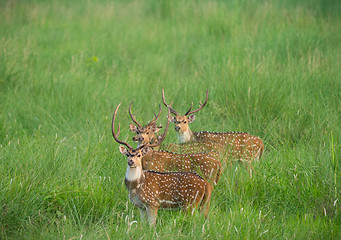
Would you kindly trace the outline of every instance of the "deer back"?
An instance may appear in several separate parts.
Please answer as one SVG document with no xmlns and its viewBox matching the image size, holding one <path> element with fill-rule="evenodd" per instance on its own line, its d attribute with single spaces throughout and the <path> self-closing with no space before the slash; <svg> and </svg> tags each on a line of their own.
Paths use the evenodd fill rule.
<svg viewBox="0 0 341 240">
<path fill-rule="evenodd" d="M 150 150 L 150 152 L 142 158 L 142 165 L 143 169 L 148 170 L 152 170 L 162 172 L 166 172 L 181 171 L 198 173 L 198 174 L 211 183 L 217 184 L 221 171 L 221 165 L 219 161 L 214 158 L 214 153 L 202 153 L 204 152 L 198 153 L 184 154 L 174 153 L 166 151 L 156 151 Z"/>
<path fill-rule="evenodd" d="M 248 161 L 256 159 L 259 159 L 264 149 L 264 145 L 262 141 L 259 137 L 254 136 L 247 133 L 239 132 L 209 132 L 206 131 L 202 132 L 193 132 L 195 137 L 196 141 L 201 142 L 207 142 L 207 141 L 220 144 L 223 148 L 219 147 L 214 149 L 220 152 L 221 149 L 225 158 L 235 159 Z M 212 144 L 212 146 L 219 146 L 219 145 Z"/>
</svg>

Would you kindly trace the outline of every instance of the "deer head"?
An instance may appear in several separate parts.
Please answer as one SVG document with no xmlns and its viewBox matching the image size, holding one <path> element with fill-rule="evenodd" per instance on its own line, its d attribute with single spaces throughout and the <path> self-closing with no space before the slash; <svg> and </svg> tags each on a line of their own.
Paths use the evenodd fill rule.
<svg viewBox="0 0 341 240">
<path fill-rule="evenodd" d="M 132 101 L 129 107 L 129 113 L 132 120 L 136 125 L 132 124 L 129 125 L 132 132 L 136 133 L 136 134 L 133 138 L 133 142 L 138 142 L 138 147 L 142 144 L 151 143 L 155 143 L 159 140 L 157 134 L 162 127 L 163 126 L 157 126 L 156 122 L 158 119 L 161 113 L 161 107 L 159 104 L 159 112 L 157 116 L 156 117 L 155 113 L 153 118 L 147 125 L 143 127 L 136 121 L 135 117 L 136 116 L 131 113 L 131 107 L 133 103 Z"/>
<path fill-rule="evenodd" d="M 186 111 L 185 115 L 181 115 L 171 107 L 173 102 L 171 104 L 167 104 L 165 100 L 164 93 L 164 89 L 162 89 L 162 99 L 164 104 L 170 111 L 174 116 L 171 117 L 171 122 L 175 124 L 175 130 L 180 136 L 185 135 L 184 138 L 192 138 L 191 137 L 191 132 L 189 127 L 189 123 L 192 123 L 195 119 L 195 115 L 192 114 L 199 111 L 206 105 L 208 98 L 208 89 L 206 92 L 206 99 L 204 103 L 202 105 L 200 102 L 200 106 L 199 108 L 192 111 L 191 112 L 193 105 L 193 101 L 191 105 L 191 106 L 187 112 Z M 185 142 L 189 139 L 185 140 L 181 141 L 179 142 Z M 178 138 L 182 138 L 184 137 L 180 137 Z"/>
<path fill-rule="evenodd" d="M 120 132 L 120 125 L 119 123 L 118 129 L 118 133 L 116 134 L 114 128 L 115 130 L 115 120 L 118 109 L 121 105 L 119 104 L 116 109 L 113 116 L 112 125 L 112 132 L 113 136 L 116 141 L 125 146 L 119 146 L 119 149 L 121 153 L 127 157 L 128 165 L 131 168 L 142 167 L 141 159 L 148 153 L 150 147 L 154 147 L 158 146 L 162 143 L 165 138 L 169 125 L 170 119 L 169 112 L 168 114 L 168 118 L 167 125 L 163 134 L 157 143 L 153 144 L 147 143 L 141 145 L 134 149 L 126 142 L 118 139 L 118 136 Z"/>
</svg>

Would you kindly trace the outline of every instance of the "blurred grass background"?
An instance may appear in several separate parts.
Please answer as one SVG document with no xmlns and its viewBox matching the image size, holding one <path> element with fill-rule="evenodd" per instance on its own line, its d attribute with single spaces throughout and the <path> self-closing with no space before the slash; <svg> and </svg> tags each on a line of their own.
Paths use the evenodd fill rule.
<svg viewBox="0 0 341 240">
<path fill-rule="evenodd" d="M 261 238 L 274 239 L 339 239 L 341 235 L 340 195 L 341 83 L 340 63 L 341 55 L 341 4 L 338 0 L 280 1 L 263 0 L 239 1 L 206 1 L 202 0 L 182 1 L 147 0 L 143 1 L 19 1 L 0 1 L 0 239 L 188 239 L 256 239 Z M 118 152 L 118 144 L 112 139 L 110 127 L 112 114 L 118 103 L 123 103 L 116 118 L 122 125 L 121 137 L 132 143 L 128 125 L 131 121 L 128 112 L 129 101 L 134 100 L 133 111 L 140 122 L 147 123 L 158 110 L 163 87 L 167 98 L 178 112 L 185 113 L 193 100 L 195 107 L 205 96 L 205 90 L 209 89 L 209 103 L 200 111 L 191 127 L 192 131 L 244 131 L 261 137 L 265 144 L 265 152 L 251 179 L 243 165 L 237 164 L 225 171 L 213 193 L 209 222 L 199 215 L 188 216 L 175 212 L 160 211 L 156 230 L 141 225 L 138 211 L 130 202 L 123 182 L 127 159 Z M 171 128 L 165 142 L 177 142 L 175 131 Z M 165 126 L 166 112 L 164 107 L 159 122 Z"/>
</svg>

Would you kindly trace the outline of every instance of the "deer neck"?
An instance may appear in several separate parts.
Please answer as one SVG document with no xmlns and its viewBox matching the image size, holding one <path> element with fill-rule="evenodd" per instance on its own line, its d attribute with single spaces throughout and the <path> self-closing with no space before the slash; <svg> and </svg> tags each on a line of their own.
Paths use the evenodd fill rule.
<svg viewBox="0 0 341 240">
<path fill-rule="evenodd" d="M 143 155 L 142 162 L 142 168 L 145 170 L 151 169 L 149 168 L 154 165 L 154 150 L 150 148 L 149 149 L 146 155 L 144 157 Z"/>
<path fill-rule="evenodd" d="M 142 182 L 144 182 L 144 173 L 142 169 L 142 167 L 137 167 L 131 168 L 133 167 L 128 166 L 126 171 L 125 178 L 125 182 L 128 189 L 129 190 L 139 188 Z"/>
<path fill-rule="evenodd" d="M 153 158 L 154 149 L 150 147 L 149 147 L 148 151 L 143 157 L 143 159 L 148 159 Z"/>
<path fill-rule="evenodd" d="M 183 143 L 190 142 L 194 140 L 194 137 L 192 131 L 191 132 L 190 128 L 188 128 L 187 131 L 179 133 L 178 131 L 177 135 L 178 137 L 179 143 Z"/>
</svg>

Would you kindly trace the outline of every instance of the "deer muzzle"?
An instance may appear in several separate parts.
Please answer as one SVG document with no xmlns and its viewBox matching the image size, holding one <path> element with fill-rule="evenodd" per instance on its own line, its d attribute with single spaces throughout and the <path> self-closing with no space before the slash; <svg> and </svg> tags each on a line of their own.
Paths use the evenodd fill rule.
<svg viewBox="0 0 341 240">
<path fill-rule="evenodd" d="M 135 166 L 134 165 L 134 161 L 130 159 L 129 161 L 128 159 L 128 165 L 131 167 Z"/>
</svg>

